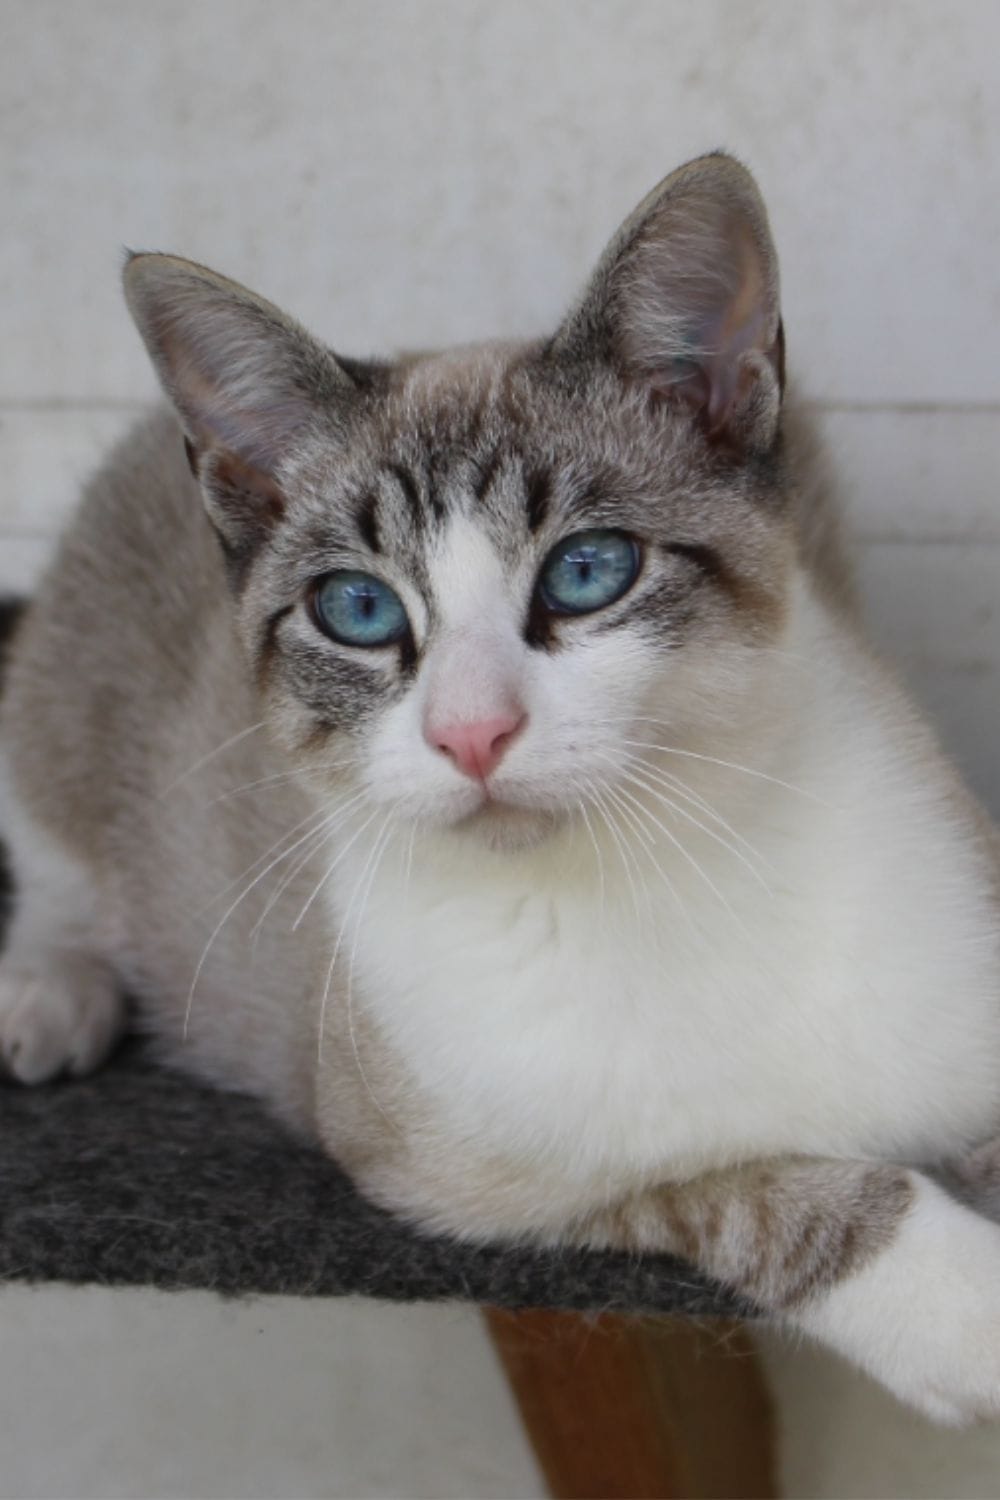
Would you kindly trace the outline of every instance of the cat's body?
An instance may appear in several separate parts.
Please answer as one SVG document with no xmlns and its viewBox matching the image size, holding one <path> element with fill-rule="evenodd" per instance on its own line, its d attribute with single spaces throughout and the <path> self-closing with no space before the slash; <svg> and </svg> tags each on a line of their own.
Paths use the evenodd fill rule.
<svg viewBox="0 0 1000 1500">
<path fill-rule="evenodd" d="M 225 1086 L 254 1090 L 291 1124 L 318 1137 L 381 1202 L 439 1230 L 679 1250 L 758 1302 L 843 1349 L 924 1408 L 951 1418 L 1000 1408 L 1000 1232 L 903 1164 L 939 1166 L 1000 1131 L 1000 907 L 996 838 L 914 710 L 864 644 L 813 557 L 820 519 L 778 432 L 782 358 L 775 281 L 760 204 L 740 169 L 717 157 L 681 172 L 643 206 L 604 261 L 591 293 L 551 345 L 483 348 L 386 367 L 337 366 L 270 310 L 205 272 L 151 256 L 133 262 L 132 305 L 182 414 L 208 504 L 206 516 L 172 416 L 158 414 L 133 435 L 95 482 L 16 641 L 3 706 L 10 826 L 22 902 L 0 978 L 0 1046 L 23 1079 L 97 1062 L 116 1032 L 123 987 L 169 1059 Z M 712 321 L 709 353 L 633 293 L 647 237 L 662 260 L 662 296 L 680 284 L 690 320 Z M 367 617 L 348 618 L 329 581 L 368 579 Z M 710 240 L 720 264 L 684 291 L 677 246 L 697 268 Z M 385 609 L 396 636 L 344 644 Z M 567 606 L 556 589 L 588 590 L 610 577 L 608 598 Z M 655 336 L 674 341 L 653 403 Z"/>
</svg>

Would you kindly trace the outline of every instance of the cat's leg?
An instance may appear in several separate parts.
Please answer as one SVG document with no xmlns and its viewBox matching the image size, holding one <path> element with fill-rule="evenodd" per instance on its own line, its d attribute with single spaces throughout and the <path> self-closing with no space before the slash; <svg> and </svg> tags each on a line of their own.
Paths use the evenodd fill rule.
<svg viewBox="0 0 1000 1500">
<path fill-rule="evenodd" d="M 1000 1135 L 984 1142 L 960 1156 L 948 1161 L 935 1170 L 934 1174 L 950 1191 L 977 1211 L 1000 1223 Z"/>
<path fill-rule="evenodd" d="M 924 1174 L 886 1164 L 798 1158 L 746 1165 L 639 1195 L 578 1225 L 578 1238 L 591 1245 L 678 1253 L 785 1324 L 820 1339 L 868 1371 L 901 1398 L 937 1419 L 955 1424 L 1000 1415 L 1000 1227 L 961 1204 Z"/>
<path fill-rule="evenodd" d="M 37 825 L 11 791 L 8 776 L 0 770 L 0 833 L 7 850 L 14 886 L 13 908 L 0 961 L 0 1068 L 7 1076 L 26 1084 L 42 1083 L 61 1073 L 83 1074 L 101 1065 L 117 1040 L 124 1025 L 124 1003 L 113 969 L 102 955 L 98 936 L 97 907 L 93 875 Z"/>
</svg>

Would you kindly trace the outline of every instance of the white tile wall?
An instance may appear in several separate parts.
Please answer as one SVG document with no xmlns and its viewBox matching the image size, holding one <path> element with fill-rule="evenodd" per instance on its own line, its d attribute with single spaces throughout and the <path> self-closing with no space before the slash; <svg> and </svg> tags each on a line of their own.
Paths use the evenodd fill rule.
<svg viewBox="0 0 1000 1500">
<path fill-rule="evenodd" d="M 781 249 L 790 357 L 838 458 L 874 634 L 897 658 L 979 788 L 1000 811 L 1000 499 L 1000 363 L 996 351 L 1000 312 L 1000 8 L 991 0 L 487 0 L 178 0 L 160 7 L 124 0 L 0 0 L 0 588 L 29 586 L 83 476 L 154 386 L 117 291 L 121 245 L 176 249 L 256 285 L 349 353 L 539 329 L 553 322 L 619 219 L 657 178 L 686 156 L 721 143 L 738 151 L 760 175 Z M 61 1304 L 59 1337 L 35 1319 L 37 1390 L 57 1381 L 68 1328 L 87 1332 L 76 1302 Z M 87 1423 L 106 1424 L 107 1441 L 88 1473 L 139 1493 L 142 1466 L 128 1468 L 112 1440 L 114 1414 L 87 1392 Z M 350 1458 L 338 1481 L 325 1454 L 314 1471 L 288 1467 L 288 1491 L 377 1493 Z M 195 1494 L 226 1467 L 206 1446 L 185 1481 Z M 0 1411 L 20 1380 L 0 1338 Z M 22 1438 L 18 1486 L 31 1489 L 30 1437 Z M 829 1396 L 826 1423 L 847 1422 L 849 1400 Z M 66 1427 L 45 1436 L 52 1476 Z M 466 1493 L 494 1494 L 467 1470 Z M 289 1400 L 280 1388 L 246 1401 Z M 890 1464 L 880 1493 L 896 1493 Z"/>
</svg>

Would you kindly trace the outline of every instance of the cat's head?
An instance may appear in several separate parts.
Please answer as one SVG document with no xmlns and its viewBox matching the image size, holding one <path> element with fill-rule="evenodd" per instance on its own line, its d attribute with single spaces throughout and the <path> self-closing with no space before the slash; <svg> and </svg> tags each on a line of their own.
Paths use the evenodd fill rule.
<svg viewBox="0 0 1000 1500">
<path fill-rule="evenodd" d="M 128 302 L 187 435 L 189 454 L 226 557 L 241 637 L 277 735 L 312 780 L 342 792 L 345 783 L 390 813 L 482 834 L 494 844 L 531 838 L 610 793 L 654 742 L 717 750 L 755 713 L 767 650 L 783 628 L 793 547 L 780 437 L 783 360 L 777 266 L 763 205 L 750 175 L 730 158 L 714 154 L 678 170 L 648 196 L 610 244 L 582 298 L 552 338 L 525 345 L 484 345 L 381 365 L 338 358 L 271 305 L 208 270 L 169 256 L 135 255 L 125 268 Z"/>
</svg>

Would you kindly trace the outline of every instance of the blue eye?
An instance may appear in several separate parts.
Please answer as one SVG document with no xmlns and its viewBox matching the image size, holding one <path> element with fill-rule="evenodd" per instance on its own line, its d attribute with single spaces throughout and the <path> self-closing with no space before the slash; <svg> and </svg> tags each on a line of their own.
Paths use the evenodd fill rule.
<svg viewBox="0 0 1000 1500">
<path fill-rule="evenodd" d="M 619 532 L 608 530 L 593 530 L 575 534 L 563 540 L 550 553 L 543 566 L 539 581 L 539 593 L 544 604 L 552 611 L 564 614 L 582 614 L 594 611 L 613 603 L 628 591 L 638 575 L 640 560 L 639 548 L 631 538 Z"/>
<path fill-rule="evenodd" d="M 392 644 L 405 638 L 409 632 L 409 623 L 403 603 L 393 589 L 376 577 L 365 573 L 345 570 L 331 574 L 320 582 L 314 595 L 316 615 L 323 629 L 334 639 L 344 644 L 361 647 L 377 647 Z"/>
</svg>

